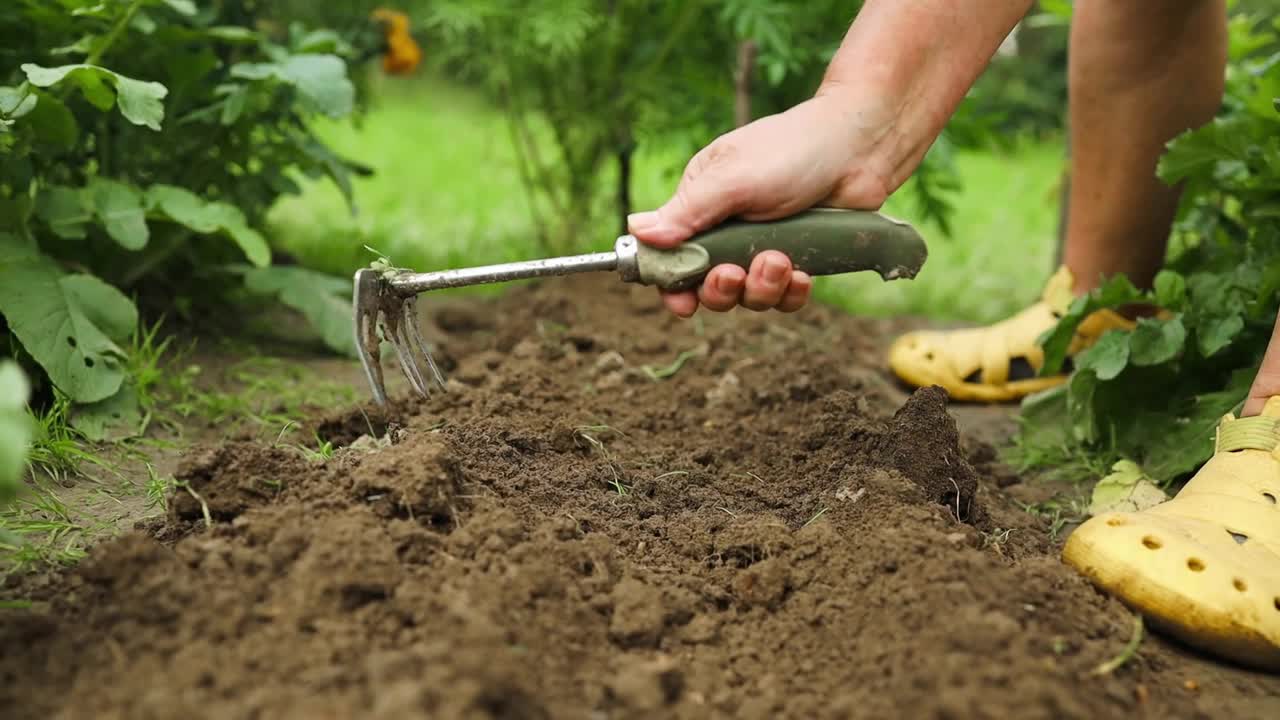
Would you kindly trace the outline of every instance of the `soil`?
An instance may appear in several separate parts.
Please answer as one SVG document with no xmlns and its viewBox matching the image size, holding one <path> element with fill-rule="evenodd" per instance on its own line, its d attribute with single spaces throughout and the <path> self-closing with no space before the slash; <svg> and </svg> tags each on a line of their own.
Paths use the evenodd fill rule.
<svg viewBox="0 0 1280 720">
<path fill-rule="evenodd" d="M 422 322 L 449 377 L 448 390 L 427 400 L 398 400 L 390 411 L 355 405 L 315 418 L 313 429 L 340 449 L 328 460 L 312 460 L 268 440 L 215 442 L 185 455 L 167 515 L 95 547 L 80 565 L 26 589 L 34 604 L 0 612 L 0 716 L 7 718 L 921 718 L 1280 717 L 1280 678 L 1220 664 L 1154 635 L 1144 639 L 1136 656 L 1106 675 L 1093 670 L 1121 653 L 1133 634 L 1133 615 L 1062 565 L 1043 520 L 1023 512 L 1016 498 L 1033 485 L 1002 466 L 991 443 L 1009 429 L 999 416 L 951 407 L 936 387 L 905 396 L 881 371 L 883 346 L 894 325 L 815 307 L 785 318 L 740 312 L 685 323 L 665 315 L 652 291 L 585 277 L 520 287 L 497 299 L 433 305 Z"/>
</svg>

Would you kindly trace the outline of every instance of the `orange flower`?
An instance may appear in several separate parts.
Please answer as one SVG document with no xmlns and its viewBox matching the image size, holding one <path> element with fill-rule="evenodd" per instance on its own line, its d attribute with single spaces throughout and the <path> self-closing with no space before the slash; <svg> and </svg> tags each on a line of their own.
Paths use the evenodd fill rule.
<svg viewBox="0 0 1280 720">
<path fill-rule="evenodd" d="M 409 32 L 409 17 L 403 13 L 385 8 L 379 8 L 373 12 L 372 18 L 381 25 L 385 42 L 383 65 L 384 72 L 393 75 L 406 75 L 416 69 L 422 58 L 422 50 Z"/>
</svg>

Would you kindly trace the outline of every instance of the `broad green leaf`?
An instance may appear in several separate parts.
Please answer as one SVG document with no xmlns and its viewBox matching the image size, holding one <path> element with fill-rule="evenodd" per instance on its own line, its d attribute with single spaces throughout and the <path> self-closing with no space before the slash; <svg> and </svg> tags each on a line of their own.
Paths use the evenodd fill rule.
<svg viewBox="0 0 1280 720">
<path fill-rule="evenodd" d="M 138 81 L 118 75 L 117 96 L 121 113 L 134 124 L 143 125 L 158 131 L 164 116 L 163 100 L 167 94 L 165 86 L 159 83 Z"/>
<path fill-rule="evenodd" d="M 207 211 L 208 203 L 192 192 L 183 188 L 167 185 L 154 185 L 147 190 L 147 203 L 150 208 L 160 210 L 170 219 L 202 234 L 214 233 L 221 229 L 217 217 Z"/>
<path fill-rule="evenodd" d="M 197 14 L 198 10 L 193 0 L 163 0 L 164 4 L 168 6 L 179 13 L 187 16 L 191 16 Z"/>
<path fill-rule="evenodd" d="M 52 87 L 69 78 L 78 86 L 88 101 L 100 110 L 110 110 L 115 104 L 115 93 L 106 78 L 114 79 L 114 73 L 103 68 L 81 64 L 66 65 L 53 68 L 46 68 L 32 64 L 25 64 L 21 67 L 30 83 L 38 87 L 47 88 Z"/>
<path fill-rule="evenodd" d="M 0 236 L 0 311 L 13 333 L 58 388 L 76 402 L 89 403 L 105 399 L 118 391 L 125 374 L 122 366 L 123 352 L 93 320 L 108 321 L 113 332 L 124 324 L 123 308 L 136 318 L 132 303 L 117 290 L 90 276 L 64 276 L 54 262 L 24 246 L 11 237 Z"/>
<path fill-rule="evenodd" d="M 1169 270 L 1161 270 L 1154 279 L 1154 289 L 1157 303 L 1160 307 L 1172 310 L 1180 310 L 1186 299 L 1187 287 L 1185 278 L 1179 273 Z"/>
<path fill-rule="evenodd" d="M 225 99 L 222 108 L 220 119 L 221 124 L 225 126 L 234 124 L 242 115 L 246 107 L 249 96 L 248 88 L 244 86 L 237 86 Z"/>
<path fill-rule="evenodd" d="M 299 53 L 328 53 L 343 54 L 353 52 L 350 44 L 335 31 L 326 29 L 309 31 L 293 42 L 293 51 Z"/>
<path fill-rule="evenodd" d="M 88 189 L 93 198 L 95 213 L 101 221 L 107 233 L 123 247 L 129 250 L 140 250 L 146 246 L 149 236 L 142 196 L 135 188 L 116 181 L 99 177 L 93 179 Z"/>
<path fill-rule="evenodd" d="M 1140 319 L 1129 340 L 1130 350 L 1130 362 L 1136 366 L 1149 366 L 1161 364 L 1175 357 L 1182 351 L 1187 333 L 1180 314 L 1167 320 L 1148 318 Z"/>
<path fill-rule="evenodd" d="M 30 388 L 25 376 L 17 364 L 4 359 L 0 364 L 0 506 L 16 497 L 20 479 L 25 469 L 25 459 L 32 437 L 32 428 L 26 409 Z"/>
<path fill-rule="evenodd" d="M 1027 396 L 1021 403 L 1019 417 L 1018 445 L 1030 455 L 1052 452 L 1069 445 L 1072 435 L 1069 424 L 1066 420 L 1068 416 L 1067 396 L 1069 388 L 1067 384 L 1061 384 L 1047 390 Z"/>
<path fill-rule="evenodd" d="M 1251 134 L 1243 131 L 1237 120 L 1220 118 L 1198 129 L 1185 132 L 1168 143 L 1166 152 L 1158 161 L 1157 176 L 1166 183 L 1172 185 L 1192 177 L 1212 177 L 1220 162 L 1243 159 L 1247 154 Z"/>
<path fill-rule="evenodd" d="M 68 149 L 74 146 L 79 136 L 79 129 L 74 116 L 62 101 L 48 93 L 40 92 L 38 104 L 25 121 L 32 129 L 38 141 L 58 149 Z"/>
<path fill-rule="evenodd" d="M 1045 360 L 1041 370 L 1041 376 L 1053 375 L 1059 373 L 1077 328 L 1084 319 L 1098 309 L 1113 308 L 1145 300 L 1145 294 L 1137 289 L 1125 275 L 1119 275 L 1112 278 L 1088 295 L 1076 298 L 1069 307 L 1068 311 L 1056 326 L 1041 337 L 1040 342 L 1045 352 Z"/>
<path fill-rule="evenodd" d="M 148 127 L 158 131 L 164 115 L 163 101 L 167 94 L 167 88 L 160 83 L 135 80 L 98 66 L 77 64 L 48 68 L 28 63 L 21 66 L 29 82 L 37 87 L 48 88 L 67 80 L 75 83 L 88 100 L 101 110 L 109 110 L 117 101 L 122 115 L 134 124 Z"/>
<path fill-rule="evenodd" d="M 1099 435 L 1097 418 L 1094 409 L 1094 402 L 1099 384 L 1098 377 L 1090 370 L 1080 370 L 1072 374 L 1067 385 L 1067 417 L 1070 423 L 1072 432 L 1078 443 L 1091 444 L 1098 440 Z"/>
<path fill-rule="evenodd" d="M 202 234 L 223 233 L 238 245 L 250 262 L 259 268 L 270 264 L 270 248 L 263 236 L 249 226 L 243 212 L 230 204 L 218 202 L 208 202 L 184 188 L 166 185 L 154 185 L 147 192 L 147 206 L 160 211 L 171 220 Z"/>
<path fill-rule="evenodd" d="M 1113 465 L 1111 473 L 1098 481 L 1093 490 L 1089 507 L 1089 515 L 1094 516 L 1110 512 L 1138 512 L 1155 506 L 1167 500 L 1168 496 L 1142 472 L 1140 466 L 1130 460 L 1121 460 Z"/>
<path fill-rule="evenodd" d="M 355 89 L 347 75 L 345 62 L 336 56 L 316 54 L 312 55 L 292 55 L 279 62 L 269 63 L 243 63 L 233 66 L 231 72 L 233 77 L 258 80 L 273 78 L 291 85 L 296 88 L 306 104 L 313 110 L 335 118 L 346 117 L 354 109 Z"/>
<path fill-rule="evenodd" d="M 1244 312 L 1245 305 L 1236 282 L 1236 274 L 1228 272 L 1195 272 L 1188 277 L 1188 292 L 1193 306 L 1203 312 L 1211 311 L 1224 316 Z"/>
<path fill-rule="evenodd" d="M 130 25 L 131 29 L 143 35 L 151 35 L 156 31 L 158 24 L 150 15 L 143 11 L 137 11 L 133 16 Z"/>
<path fill-rule="evenodd" d="M 252 44 L 257 42 L 261 38 L 258 34 L 247 28 L 239 26 L 213 26 L 205 30 L 204 34 L 211 38 L 233 44 Z"/>
<path fill-rule="evenodd" d="M 1224 316 L 1211 316 L 1200 320 L 1196 327 L 1199 350 L 1204 357 L 1211 357 L 1231 343 L 1232 339 L 1244 328 L 1243 318 L 1237 314 Z"/>
<path fill-rule="evenodd" d="M 93 219 L 93 199 L 84 189 L 53 186 L 41 193 L 37 202 L 36 215 L 49 225 L 50 230 L 57 236 L 68 239 L 81 239 L 86 237 L 85 225 Z"/>
<path fill-rule="evenodd" d="M 95 276 L 86 274 L 70 274 L 62 277 L 60 283 L 64 291 L 89 321 L 98 327 L 110 339 L 119 343 L 126 342 L 137 328 L 138 322 L 138 314 L 134 303 L 114 287 L 106 283 Z"/>
<path fill-rule="evenodd" d="M 125 382 L 119 391 L 107 399 L 91 404 L 77 406 L 72 410 L 71 425 L 84 434 L 88 440 L 96 442 L 124 440 L 139 435 L 144 429 L 145 418 L 141 409 L 136 389 L 131 383 Z"/>
<path fill-rule="evenodd" d="M 351 297 L 352 287 L 349 281 L 302 268 L 277 266 L 249 270 L 245 275 L 246 287 L 253 292 L 274 295 L 287 305 L 301 312 L 321 335 L 326 345 L 343 354 L 354 357 L 356 353 L 351 315 Z"/>
<path fill-rule="evenodd" d="M 1111 380 L 1118 376 L 1128 363 L 1130 355 L 1129 333 L 1125 331 L 1111 330 L 1102 335 L 1094 345 L 1076 355 L 1075 364 L 1077 369 L 1093 371 L 1099 380 Z"/>
<path fill-rule="evenodd" d="M 235 211 L 235 215 L 229 218 L 223 227 L 231 238 L 240 248 L 250 262 L 256 267 L 264 267 L 270 264 L 271 258 L 270 248 L 265 239 L 259 232 L 248 226 L 243 216 L 238 209 L 228 205 L 223 205 L 226 209 Z"/>
<path fill-rule="evenodd" d="M 1244 400 L 1253 378 L 1254 368 L 1250 367 L 1234 374 L 1225 390 L 1195 396 L 1186 409 L 1174 412 L 1167 406 L 1143 415 L 1141 426 L 1147 429 L 1147 436 L 1140 439 L 1144 455 L 1143 464 L 1148 474 L 1160 483 L 1167 483 L 1196 469 L 1212 455 L 1216 427 L 1221 418 Z"/>
<path fill-rule="evenodd" d="M 0 115 L 12 119 L 17 119 L 23 117 L 33 111 L 38 102 L 37 95 L 25 84 L 20 87 L 0 87 Z"/>
<path fill-rule="evenodd" d="M 87 55 L 92 52 L 93 47 L 101 39 L 96 35 L 86 35 L 81 37 L 74 42 L 66 45 L 55 48 L 48 52 L 52 55 Z"/>
</svg>

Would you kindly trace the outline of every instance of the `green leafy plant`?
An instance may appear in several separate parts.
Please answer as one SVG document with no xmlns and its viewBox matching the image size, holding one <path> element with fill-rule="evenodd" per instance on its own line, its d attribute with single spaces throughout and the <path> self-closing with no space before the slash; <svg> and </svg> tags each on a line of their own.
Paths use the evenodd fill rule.
<svg viewBox="0 0 1280 720">
<path fill-rule="evenodd" d="M 132 376 L 127 346 L 139 326 L 138 304 L 198 315 L 237 293 L 279 300 L 304 312 L 332 348 L 351 353 L 352 340 L 334 329 L 345 320 L 349 284 L 300 268 L 276 266 L 262 229 L 267 211 L 281 195 L 298 191 L 299 177 L 329 177 L 352 205 L 351 176 L 368 170 L 329 151 L 307 127 L 313 117 L 348 118 L 358 110 L 360 97 L 347 65 L 376 55 L 376 36 L 366 23 L 341 33 L 281 22 L 268 3 L 251 0 L 15 0 L 0 7 L 0 229 L 0 341 L 27 366 L 44 398 L 57 394 L 75 403 L 74 417 L 97 434 L 112 421 L 144 415 L 138 411 L 139 380 Z"/>
<path fill-rule="evenodd" d="M 1227 100 L 1214 122 L 1173 139 L 1159 165 L 1158 176 L 1168 184 L 1182 184 L 1184 192 L 1166 266 L 1149 290 L 1136 289 L 1125 277 L 1116 277 L 1072 305 L 1060 324 L 1043 339 L 1047 374 L 1061 369 L 1073 333 L 1086 316 L 1098 309 L 1146 303 L 1163 309 L 1161 316 L 1142 318 L 1132 332 L 1113 330 L 1072 360 L 1075 370 L 1068 384 L 1026 402 L 1023 446 L 1054 446 L 1105 460 L 1136 460 L 1146 474 L 1165 484 L 1193 471 L 1212 454 L 1214 427 L 1223 414 L 1240 408 L 1269 339 L 1280 305 L 1280 36 L 1280 19 L 1236 15 L 1231 26 L 1231 63 L 1227 77 Z"/>
<path fill-rule="evenodd" d="M 26 377 L 16 363 L 9 361 L 0 361 L 0 505 L 6 504 L 16 497 L 20 479 L 25 469 L 25 457 L 32 438 L 32 431 L 26 410 L 29 388 Z"/>
<path fill-rule="evenodd" d="M 646 147 L 682 151 L 669 156 L 687 158 L 711 140 L 734 127 L 739 92 L 733 79 L 743 43 L 754 47 L 748 96 L 751 118 L 779 112 L 811 96 L 861 4 L 829 0 L 799 3 L 792 0 L 735 0 L 723 3 L 625 0 L 603 3 L 589 0 L 517 1 L 437 0 L 422 6 L 421 24 L 430 39 L 433 61 L 452 77 L 479 87 L 504 111 L 530 206 L 545 251 L 564 251 L 599 238 L 587 230 L 614 219 L 621 225 L 631 208 L 630 174 L 633 155 Z M 966 113 L 949 128 L 910 185 L 925 218 L 945 225 L 954 209 L 946 197 L 959 188 L 951 152 L 990 140 L 985 121 L 979 113 Z M 684 162 L 672 162 L 671 177 L 678 176 Z"/>
</svg>

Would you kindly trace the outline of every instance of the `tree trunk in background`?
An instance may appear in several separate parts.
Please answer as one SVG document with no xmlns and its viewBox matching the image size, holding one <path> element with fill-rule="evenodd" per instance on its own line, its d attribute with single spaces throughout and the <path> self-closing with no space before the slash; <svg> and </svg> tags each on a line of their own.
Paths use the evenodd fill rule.
<svg viewBox="0 0 1280 720">
<path fill-rule="evenodd" d="M 753 40 L 746 40 L 739 43 L 738 47 L 737 66 L 734 74 L 735 80 L 735 123 L 738 128 L 751 122 L 752 118 L 751 105 L 751 89 L 753 72 L 758 48 Z"/>
</svg>

